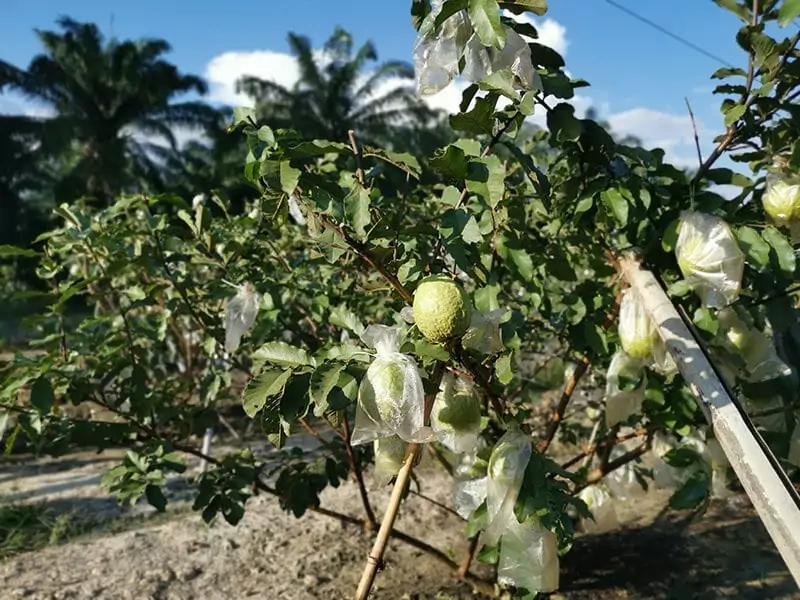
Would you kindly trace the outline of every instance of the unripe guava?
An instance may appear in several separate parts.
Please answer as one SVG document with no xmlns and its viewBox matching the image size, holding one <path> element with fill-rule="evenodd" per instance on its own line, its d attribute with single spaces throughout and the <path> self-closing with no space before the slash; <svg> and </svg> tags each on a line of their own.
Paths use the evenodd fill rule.
<svg viewBox="0 0 800 600">
<path fill-rule="evenodd" d="M 622 345 L 626 354 L 632 358 L 643 360 L 649 358 L 652 354 L 655 341 L 655 334 L 643 336 L 630 340 L 625 340 Z"/>
<path fill-rule="evenodd" d="M 389 361 L 376 361 L 370 366 L 359 388 L 359 401 L 362 407 L 369 417 L 377 422 L 391 421 L 404 394 L 405 372 L 402 365 Z"/>
<path fill-rule="evenodd" d="M 452 427 L 455 432 L 471 431 L 480 426 L 481 416 L 481 409 L 479 401 L 474 394 L 466 392 L 457 392 L 445 395 L 441 394 L 437 399 L 435 410 L 435 418 L 439 423 Z"/>
<path fill-rule="evenodd" d="M 386 474 L 396 474 L 402 466 L 405 456 L 407 445 L 403 440 L 396 436 L 377 439 L 373 442 L 375 469 Z"/>
<path fill-rule="evenodd" d="M 691 259 L 696 259 L 698 252 L 706 242 L 699 237 L 688 240 L 682 248 L 678 261 L 679 266 L 684 276 L 688 276 L 694 273 L 714 273 L 719 271 L 719 265 L 709 264 L 699 264 Z"/>
<path fill-rule="evenodd" d="M 779 226 L 785 225 L 799 218 L 800 218 L 800 184 L 795 183 L 791 183 L 782 179 L 768 177 L 767 187 L 765 192 L 762 197 L 763 206 L 765 211 L 774 221 Z"/>
<path fill-rule="evenodd" d="M 471 321 L 471 305 L 469 297 L 459 284 L 446 276 L 436 275 L 424 279 L 419 285 L 415 293 L 413 301 L 413 307 L 415 323 L 424 337 L 435 342 L 442 342 L 462 336 L 467 330 Z"/>
<path fill-rule="evenodd" d="M 743 350 L 743 349 L 748 338 L 747 332 L 740 328 L 731 328 L 726 334 L 728 341 L 738 350 Z"/>
</svg>

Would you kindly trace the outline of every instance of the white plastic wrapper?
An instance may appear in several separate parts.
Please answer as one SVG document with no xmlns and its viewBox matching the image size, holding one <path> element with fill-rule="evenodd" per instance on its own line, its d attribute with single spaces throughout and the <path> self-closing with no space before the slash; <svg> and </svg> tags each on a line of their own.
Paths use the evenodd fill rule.
<svg viewBox="0 0 800 600">
<path fill-rule="evenodd" d="M 697 429 L 681 440 L 677 447 L 687 447 L 696 451 L 701 456 L 701 461 L 682 469 L 675 469 L 678 485 L 684 484 L 697 469 L 708 468 L 711 472 L 711 481 L 710 494 L 711 498 L 723 498 L 731 494 L 727 489 L 729 463 L 718 441 L 714 438 L 706 439 L 706 435 Z"/>
<path fill-rule="evenodd" d="M 787 177 L 780 173 L 769 173 L 766 177 L 766 185 L 762 200 L 764 210 L 778 226 L 792 226 L 800 220 L 800 178 L 793 178 Z"/>
<path fill-rule="evenodd" d="M 296 196 L 293 194 L 289 196 L 288 207 L 290 215 L 297 225 L 307 225 L 307 220 L 301 208 L 298 200 Z"/>
<path fill-rule="evenodd" d="M 468 519 L 486 498 L 488 477 L 487 472 L 488 463 L 479 456 L 477 452 L 460 455 L 454 469 L 454 483 L 453 487 L 454 505 L 456 511 L 463 519 Z"/>
<path fill-rule="evenodd" d="M 440 386 L 440 390 L 435 399 L 430 416 L 431 426 L 438 441 L 457 454 L 467 453 L 475 449 L 481 429 L 481 405 L 473 384 L 465 379 L 445 372 Z"/>
<path fill-rule="evenodd" d="M 663 375 L 668 376 L 676 374 L 679 372 L 677 364 L 667 349 L 666 345 L 661 338 L 657 336 L 653 346 L 652 363 L 650 367 Z"/>
<path fill-rule="evenodd" d="M 472 311 L 472 319 L 470 327 L 462 338 L 462 344 L 464 348 L 470 349 L 484 354 L 489 355 L 502 351 L 504 347 L 501 335 L 500 324 L 507 313 L 507 309 L 497 309 L 486 313 L 482 313 L 476 310 Z"/>
<path fill-rule="evenodd" d="M 447 87 L 458 74 L 458 64 L 463 55 L 468 41 L 473 34 L 467 11 L 462 9 L 446 20 L 437 35 L 434 26 L 435 20 L 441 9 L 442 2 L 436 0 L 433 4 L 431 13 L 427 16 L 421 25 L 413 49 L 413 59 L 419 96 L 429 96 L 437 93 Z"/>
<path fill-rule="evenodd" d="M 518 523 L 516 518 L 512 518 L 502 535 L 500 549 L 497 577 L 500 584 L 524 588 L 530 591 L 547 593 L 555 591 L 559 584 L 559 561 L 556 535 L 541 526 L 534 517 L 523 523 Z"/>
<path fill-rule="evenodd" d="M 490 545 L 495 545 L 510 521 L 516 522 L 514 509 L 523 481 L 525 471 L 532 455 L 531 439 L 514 426 L 508 430 L 500 439 L 491 454 L 488 466 L 487 501 L 488 524 L 483 535 L 483 543 Z"/>
<path fill-rule="evenodd" d="M 631 358 L 642 360 L 649 360 L 653 354 L 653 350 L 657 337 L 657 332 L 651 320 L 644 307 L 643 303 L 633 289 L 629 288 L 623 292 L 620 306 L 618 331 L 622 348 Z"/>
<path fill-rule="evenodd" d="M 583 519 L 583 527 L 586 532 L 593 533 L 607 531 L 616 527 L 619 523 L 618 517 L 614 505 L 614 501 L 610 493 L 601 485 L 592 485 L 583 489 L 577 496 L 584 501 L 591 512 L 593 516 L 593 520 L 589 519 Z"/>
<path fill-rule="evenodd" d="M 399 352 L 401 334 L 397 328 L 380 325 L 369 325 L 361 336 L 363 342 L 376 350 L 376 355 L 360 384 L 352 441 L 354 445 L 371 442 L 376 439 L 395 435 L 407 442 L 429 442 L 434 432 L 424 424 L 424 393 L 421 375 L 414 358 Z"/>
<path fill-rule="evenodd" d="M 640 412 L 645 395 L 647 380 L 643 361 L 632 358 L 624 352 L 617 352 L 612 359 L 606 375 L 605 404 L 605 417 L 607 426 L 611 427 L 626 420 L 631 416 Z M 639 384 L 633 389 L 621 389 L 621 378 L 635 381 Z"/>
<path fill-rule="evenodd" d="M 642 493 L 643 489 L 637 478 L 634 466 L 635 462 L 631 461 L 606 475 L 603 480 L 608 490 L 613 497 L 625 500 Z M 617 459 L 631 449 L 627 444 L 620 444 L 612 449 L 610 456 L 611 460 Z"/>
<path fill-rule="evenodd" d="M 397 436 L 391 436 L 374 440 L 373 444 L 374 454 L 374 474 L 376 481 L 379 486 L 386 486 L 398 472 L 403 464 L 408 444 Z"/>
<path fill-rule="evenodd" d="M 225 348 L 227 352 L 234 352 L 238 349 L 242 336 L 253 327 L 258 313 L 261 297 L 255 290 L 253 285 L 248 282 L 239 287 L 237 294 L 226 302 L 225 333 Z"/>
<path fill-rule="evenodd" d="M 679 234 L 675 249 L 676 256 L 681 272 L 706 307 L 723 308 L 736 300 L 739 296 L 745 261 L 744 255 L 738 245 L 737 239 L 730 227 L 724 220 L 718 217 L 694 211 L 684 211 L 680 217 Z"/>
<path fill-rule="evenodd" d="M 652 445 L 653 461 L 652 467 L 654 483 L 656 487 L 664 489 L 671 489 L 679 486 L 683 478 L 681 470 L 668 464 L 663 458 L 667 453 L 678 445 L 678 441 L 673 435 L 661 432 L 654 434 Z"/>
<path fill-rule="evenodd" d="M 542 90 L 542 84 L 541 79 L 533 67 L 530 49 L 526 41 L 515 31 L 509 27 L 504 27 L 506 35 L 506 43 L 502 50 L 486 47 L 481 44 L 477 35 L 473 35 L 466 46 L 465 55 L 465 65 L 462 75 L 468 80 L 476 82 L 481 80 L 495 72 L 508 69 L 514 74 L 514 87 L 518 89 L 533 90 Z"/>
<path fill-rule="evenodd" d="M 718 319 L 720 326 L 719 337 L 724 345 L 731 351 L 737 354 L 744 360 L 746 374 L 738 373 L 740 377 L 751 382 L 762 381 L 776 377 L 790 375 L 792 370 L 785 362 L 781 360 L 770 338 L 760 331 L 746 323 L 733 307 L 728 307 L 718 312 Z"/>
</svg>

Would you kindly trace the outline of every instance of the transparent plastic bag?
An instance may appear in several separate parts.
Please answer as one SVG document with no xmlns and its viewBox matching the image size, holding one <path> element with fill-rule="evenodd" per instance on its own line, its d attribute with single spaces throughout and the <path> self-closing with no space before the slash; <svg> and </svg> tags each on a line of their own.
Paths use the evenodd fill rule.
<svg viewBox="0 0 800 600">
<path fill-rule="evenodd" d="M 593 519 L 583 519 L 583 527 L 586 532 L 600 532 L 612 529 L 620 523 L 614 505 L 614 501 L 610 493 L 602 485 L 590 485 L 582 490 L 577 496 L 585 502 L 592 514 Z"/>
<path fill-rule="evenodd" d="M 523 482 L 524 474 L 532 454 L 531 439 L 512 425 L 497 443 L 491 454 L 488 465 L 487 500 L 488 523 L 483 536 L 483 543 L 491 545 L 496 544 L 509 521 L 516 521 L 514 507 Z"/>
<path fill-rule="evenodd" d="M 658 336 L 655 328 L 640 299 L 633 289 L 629 288 L 623 292 L 620 306 L 618 331 L 622 348 L 631 358 L 642 360 L 648 360 L 652 357 L 654 345 Z"/>
<path fill-rule="evenodd" d="M 666 462 L 663 457 L 670 451 L 678 445 L 678 441 L 673 435 L 659 431 L 653 436 L 652 449 L 653 458 L 652 465 L 653 477 L 654 483 L 657 488 L 670 489 L 678 487 L 681 483 L 683 478 L 680 470 Z"/>
<path fill-rule="evenodd" d="M 510 70 L 514 76 L 513 86 L 518 89 L 533 90 L 542 90 L 542 81 L 533 66 L 530 49 L 526 41 L 515 31 L 509 27 L 504 27 L 506 35 L 506 43 L 502 50 L 486 47 L 481 44 L 477 35 L 473 34 L 466 46 L 464 55 L 465 59 L 465 65 L 462 74 L 465 79 L 476 82 L 498 71 L 505 70 Z"/>
<path fill-rule="evenodd" d="M 391 436 L 374 440 L 373 444 L 374 456 L 374 475 L 377 485 L 382 486 L 386 486 L 398 472 L 402 466 L 404 461 L 408 444 L 397 436 Z M 415 466 L 418 465 L 421 459 L 421 453 L 418 453 L 417 457 L 414 462 Z"/>
<path fill-rule="evenodd" d="M 395 435 L 407 442 L 429 442 L 434 432 L 424 424 L 424 393 L 421 375 L 417 365 L 412 357 L 398 352 L 400 345 L 400 333 L 397 328 L 380 325 L 369 325 L 361 336 L 362 342 L 378 351 L 360 384 L 352 441 L 354 445 L 370 442 L 376 439 Z"/>
<path fill-rule="evenodd" d="M 473 32 L 466 9 L 459 11 L 446 19 L 437 35 L 434 25 L 436 18 L 441 10 L 441 3 L 436 2 L 421 25 L 413 49 L 413 58 L 418 94 L 423 97 L 435 94 L 447 87 L 458 74 L 458 63 L 464 54 L 465 48 Z"/>
<path fill-rule="evenodd" d="M 482 313 L 476 310 L 472 311 L 472 319 L 470 327 L 462 338 L 462 347 L 489 355 L 502 351 L 504 347 L 501 335 L 500 325 L 508 311 L 505 309 L 497 309 L 486 313 Z"/>
<path fill-rule="evenodd" d="M 740 371 L 738 375 L 747 381 L 756 382 L 792 374 L 792 370 L 779 356 L 770 338 L 746 321 L 740 313 L 733 307 L 728 307 L 718 312 L 718 319 L 720 327 L 718 338 L 727 349 L 741 357 L 745 364 L 745 376 Z"/>
<path fill-rule="evenodd" d="M 487 476 L 488 461 L 481 458 L 480 451 L 461 455 L 454 466 L 454 482 L 453 486 L 454 506 L 457 513 L 464 519 L 468 519 L 474 512 L 486 499 L 488 475 Z"/>
<path fill-rule="evenodd" d="M 258 313 L 261 297 L 255 290 L 254 286 L 247 281 L 242 286 L 238 286 L 238 290 L 235 296 L 227 301 L 226 306 L 225 329 L 225 348 L 227 352 L 234 352 L 238 349 L 242 337 L 254 324 Z"/>
<path fill-rule="evenodd" d="M 613 357 L 606 374 L 605 403 L 605 417 L 607 426 L 611 427 L 626 420 L 632 415 L 640 412 L 645 395 L 647 380 L 643 361 L 632 358 L 624 352 L 617 352 Z M 636 385 L 631 389 L 627 388 L 628 385 Z"/>
<path fill-rule="evenodd" d="M 307 220 L 301 208 L 298 200 L 296 195 L 292 194 L 289 196 L 288 205 L 289 213 L 296 224 L 302 226 L 307 225 Z"/>
<path fill-rule="evenodd" d="M 680 441 L 678 447 L 687 447 L 693 449 L 700 457 L 700 462 L 694 463 L 683 469 L 678 469 L 680 485 L 684 483 L 694 474 L 697 469 L 709 469 L 711 477 L 710 498 L 724 498 L 730 494 L 727 488 L 729 463 L 719 442 L 714 438 L 707 438 L 704 432 L 700 430 L 694 430 Z"/>
<path fill-rule="evenodd" d="M 788 177 L 780 172 L 773 172 L 766 175 L 765 188 L 762 198 L 762 202 L 765 212 L 770 216 L 775 224 L 780 227 L 791 226 L 800 220 L 800 177 Z"/>
<path fill-rule="evenodd" d="M 462 377 L 456 377 L 446 372 L 442 379 L 440 390 L 435 399 L 430 416 L 431 426 L 438 441 L 457 454 L 465 453 L 474 450 L 481 430 L 481 405 L 472 383 Z"/>
<path fill-rule="evenodd" d="M 501 538 L 497 577 L 499 584 L 524 588 L 530 591 L 547 593 L 555 591 L 559 584 L 559 562 L 557 538 L 552 532 L 543 528 L 535 518 L 530 518 L 523 523 L 519 523 L 514 516 L 508 524 Z"/>
<path fill-rule="evenodd" d="M 740 293 L 745 257 L 738 245 L 737 239 L 730 227 L 724 220 L 718 217 L 694 211 L 684 211 L 680 217 L 679 233 L 675 248 L 676 258 L 683 276 L 692 287 L 705 306 L 716 308 L 723 308 L 737 299 Z"/>
</svg>

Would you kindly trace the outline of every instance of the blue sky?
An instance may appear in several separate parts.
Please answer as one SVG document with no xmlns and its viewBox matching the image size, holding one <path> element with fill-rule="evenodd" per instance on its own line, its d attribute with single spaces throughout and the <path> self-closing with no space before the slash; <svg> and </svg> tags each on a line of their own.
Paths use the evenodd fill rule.
<svg viewBox="0 0 800 600">
<path fill-rule="evenodd" d="M 207 76 L 260 60 L 279 66 L 276 55 L 287 51 L 286 32 L 290 30 L 307 35 L 320 46 L 338 24 L 351 31 L 357 43 L 372 38 L 382 59 L 396 58 L 410 60 L 415 33 L 408 12 L 410 0 L 305 0 L 226 3 L 203 0 L 140 0 L 113 3 L 101 0 L 4 0 L 4 19 L 0 20 L 0 57 L 23 67 L 39 49 L 33 28 L 53 28 L 59 14 L 98 23 L 105 32 L 121 37 L 162 37 L 173 45 L 172 61 L 188 72 Z M 688 97 L 698 118 L 705 147 L 721 126 L 717 99 L 710 93 L 713 83 L 708 77 L 720 64 L 630 17 L 604 0 L 551 0 L 548 30 L 566 44 L 567 68 L 573 76 L 587 79 L 593 86 L 582 90 L 581 107 L 593 103 L 619 130 L 640 135 L 646 142 L 667 145 L 673 155 L 689 161 L 693 155 L 684 97 Z M 733 39 L 739 21 L 709 0 L 681 0 L 663 1 L 616 0 L 620 3 L 737 66 L 746 60 Z M 0 111 L 18 107 L 19 99 L 0 98 Z M 221 88 L 217 85 L 216 98 L 229 98 Z"/>
</svg>

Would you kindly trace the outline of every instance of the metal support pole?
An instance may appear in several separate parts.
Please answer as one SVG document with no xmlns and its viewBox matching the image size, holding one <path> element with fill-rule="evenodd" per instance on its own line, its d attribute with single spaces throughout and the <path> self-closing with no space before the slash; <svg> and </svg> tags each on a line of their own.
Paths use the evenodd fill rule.
<svg viewBox="0 0 800 600">
<path fill-rule="evenodd" d="M 676 363 L 683 377 L 704 413 L 729 461 L 794 579 L 800 588 L 800 497 L 746 414 L 730 396 L 690 330 L 661 286 L 651 272 L 640 269 L 635 261 L 625 258 L 622 262 L 622 274 L 639 297 Z"/>
</svg>

